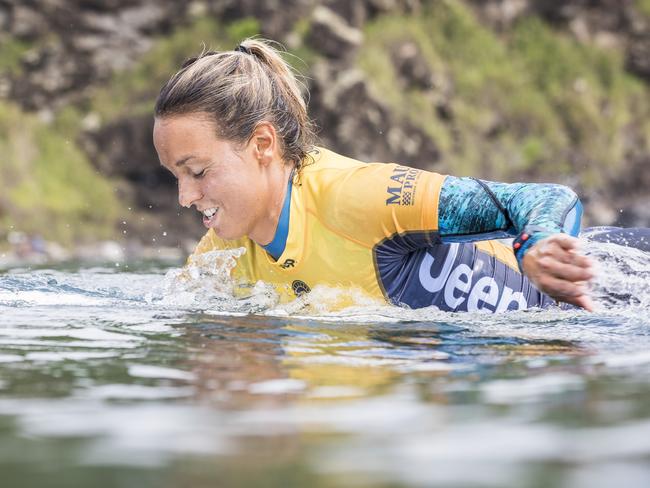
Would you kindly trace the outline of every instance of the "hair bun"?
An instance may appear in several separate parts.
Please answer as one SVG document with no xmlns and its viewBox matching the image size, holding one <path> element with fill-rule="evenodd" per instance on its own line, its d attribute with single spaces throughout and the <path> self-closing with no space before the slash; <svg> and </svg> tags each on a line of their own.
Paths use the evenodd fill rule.
<svg viewBox="0 0 650 488">
<path fill-rule="evenodd" d="M 233 50 L 236 52 L 241 52 L 248 55 L 252 55 L 252 53 L 249 48 L 241 44 L 240 44 Z"/>
</svg>

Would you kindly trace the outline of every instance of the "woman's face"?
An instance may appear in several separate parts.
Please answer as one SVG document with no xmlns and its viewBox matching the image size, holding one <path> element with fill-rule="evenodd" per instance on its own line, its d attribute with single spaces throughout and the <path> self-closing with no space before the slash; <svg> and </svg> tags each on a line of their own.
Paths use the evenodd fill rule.
<svg viewBox="0 0 650 488">
<path fill-rule="evenodd" d="M 242 147 L 231 142 L 217 138 L 214 124 L 199 113 L 156 118 L 154 128 L 154 144 L 161 162 L 178 180 L 179 203 L 185 207 L 193 206 L 203 214 L 203 223 L 208 228 L 212 228 L 219 237 L 233 240 L 247 235 L 258 242 L 273 239 L 274 226 L 268 239 L 269 209 L 272 205 L 272 179 L 269 173 L 268 147 L 263 144 L 260 148 L 260 138 L 254 137 Z"/>
</svg>

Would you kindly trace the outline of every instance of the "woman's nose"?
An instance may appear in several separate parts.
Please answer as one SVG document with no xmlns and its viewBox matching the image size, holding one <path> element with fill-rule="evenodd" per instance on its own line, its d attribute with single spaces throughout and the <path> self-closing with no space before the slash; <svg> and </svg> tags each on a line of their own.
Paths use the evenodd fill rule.
<svg viewBox="0 0 650 488">
<path fill-rule="evenodd" d="M 193 203 L 199 200 L 202 196 L 199 187 L 195 183 L 179 180 L 178 183 L 178 195 L 180 206 L 189 208 Z"/>
</svg>

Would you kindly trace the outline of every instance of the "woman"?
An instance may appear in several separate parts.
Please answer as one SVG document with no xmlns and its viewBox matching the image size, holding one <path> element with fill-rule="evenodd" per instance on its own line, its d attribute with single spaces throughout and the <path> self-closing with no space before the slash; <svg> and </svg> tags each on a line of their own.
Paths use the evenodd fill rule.
<svg viewBox="0 0 650 488">
<path fill-rule="evenodd" d="M 235 278 L 253 283 L 259 280 L 290 288 L 297 295 L 317 284 L 360 288 L 370 295 L 411 307 L 436 306 L 446 311 L 499 311 L 546 306 L 557 300 L 592 310 L 587 284 L 593 276 L 591 260 L 579 253 L 580 203 L 573 191 L 560 185 L 506 184 L 441 175 L 394 164 L 365 164 L 313 146 L 313 133 L 297 80 L 277 51 L 264 41 L 247 39 L 232 52 L 208 53 L 190 60 L 163 86 L 155 107 L 154 143 L 162 164 L 178 178 L 180 204 L 200 211 L 208 231 L 195 252 L 244 247 L 246 251 L 234 270 Z M 494 239 L 514 237 L 512 248 Z"/>
</svg>

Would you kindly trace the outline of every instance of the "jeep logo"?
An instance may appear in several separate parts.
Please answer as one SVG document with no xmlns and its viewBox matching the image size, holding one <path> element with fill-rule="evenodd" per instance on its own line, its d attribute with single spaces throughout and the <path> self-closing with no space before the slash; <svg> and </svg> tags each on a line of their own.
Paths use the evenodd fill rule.
<svg viewBox="0 0 650 488">
<path fill-rule="evenodd" d="M 422 287 L 432 294 L 442 291 L 445 305 L 451 310 L 455 310 L 467 299 L 467 310 L 471 312 L 475 311 L 486 310 L 499 313 L 509 309 L 513 303 L 516 309 L 523 309 L 527 307 L 527 300 L 523 293 L 512 289 L 504 283 L 500 285 L 494 278 L 487 276 L 481 277 L 473 284 L 473 277 L 474 271 L 467 264 L 461 263 L 454 266 L 454 262 L 459 249 L 459 243 L 454 243 L 449 246 L 448 254 L 441 266 L 434 266 L 435 258 L 427 253 L 422 260 L 419 269 L 419 280 Z M 435 268 L 441 269 L 436 277 L 432 273 Z"/>
</svg>

